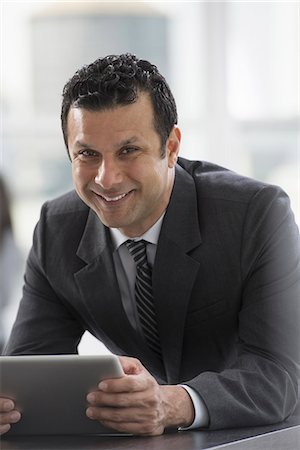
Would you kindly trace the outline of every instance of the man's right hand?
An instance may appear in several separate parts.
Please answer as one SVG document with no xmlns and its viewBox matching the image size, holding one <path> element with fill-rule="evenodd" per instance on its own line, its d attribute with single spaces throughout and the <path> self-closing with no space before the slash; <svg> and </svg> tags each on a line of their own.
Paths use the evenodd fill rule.
<svg viewBox="0 0 300 450">
<path fill-rule="evenodd" d="M 5 398 L 0 398 L 0 435 L 2 435 L 9 431 L 10 427 L 11 429 L 11 424 L 18 422 L 20 420 L 21 416 L 20 412 L 15 409 L 15 406 L 12 400 Z"/>
</svg>

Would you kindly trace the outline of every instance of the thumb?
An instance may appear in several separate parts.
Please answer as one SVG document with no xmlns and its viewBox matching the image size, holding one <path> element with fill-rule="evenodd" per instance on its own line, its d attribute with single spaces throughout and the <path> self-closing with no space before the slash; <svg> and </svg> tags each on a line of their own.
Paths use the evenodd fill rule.
<svg viewBox="0 0 300 450">
<path fill-rule="evenodd" d="M 118 356 L 122 367 L 125 374 L 130 375 L 136 375 L 140 373 L 145 369 L 139 360 L 135 358 L 122 356 Z"/>
</svg>

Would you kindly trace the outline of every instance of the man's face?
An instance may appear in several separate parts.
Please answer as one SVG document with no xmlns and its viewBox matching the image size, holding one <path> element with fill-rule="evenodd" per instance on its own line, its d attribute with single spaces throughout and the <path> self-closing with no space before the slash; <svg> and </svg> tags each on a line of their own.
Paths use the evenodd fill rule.
<svg viewBox="0 0 300 450">
<path fill-rule="evenodd" d="M 68 146 L 72 163 L 72 170 L 75 187 L 82 200 L 95 211 L 102 223 L 109 227 L 118 228 L 126 235 L 130 237 L 139 236 L 149 229 L 158 219 L 167 207 L 173 186 L 174 176 L 174 169 L 178 154 L 180 139 L 180 132 L 177 127 L 172 130 L 166 144 L 166 156 L 162 159 L 160 138 L 154 128 L 153 121 L 153 110 L 150 98 L 147 94 L 141 93 L 135 103 L 101 111 L 90 111 L 78 108 L 71 108 L 68 115 Z"/>
</svg>

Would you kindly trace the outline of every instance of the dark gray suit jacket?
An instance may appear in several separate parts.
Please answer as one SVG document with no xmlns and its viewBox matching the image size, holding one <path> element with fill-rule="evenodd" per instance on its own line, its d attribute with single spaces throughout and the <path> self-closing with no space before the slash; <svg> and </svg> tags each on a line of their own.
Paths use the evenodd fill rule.
<svg viewBox="0 0 300 450">
<path fill-rule="evenodd" d="M 280 188 L 264 184 L 241 176 L 215 165 L 179 159 L 172 196 L 162 226 L 153 271 L 153 284 L 166 376 L 155 358 L 130 325 L 123 308 L 112 258 L 111 244 L 108 230 L 91 210 L 72 192 L 43 206 L 26 269 L 24 293 L 15 325 L 6 350 L 7 354 L 75 353 L 82 334 L 88 330 L 105 344 L 113 353 L 138 357 L 159 381 L 172 384 L 184 382 L 198 391 L 208 407 L 211 429 L 265 424 L 281 421 L 293 411 L 297 400 L 299 369 L 299 304 L 300 292 L 299 233 L 289 206 L 289 200 Z"/>
</svg>

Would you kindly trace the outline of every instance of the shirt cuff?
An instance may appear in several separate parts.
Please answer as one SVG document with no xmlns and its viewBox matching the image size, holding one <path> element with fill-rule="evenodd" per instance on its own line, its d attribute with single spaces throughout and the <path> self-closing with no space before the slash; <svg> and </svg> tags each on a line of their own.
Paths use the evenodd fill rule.
<svg viewBox="0 0 300 450">
<path fill-rule="evenodd" d="M 190 397 L 192 401 L 194 407 L 195 413 L 195 417 L 193 423 L 188 427 L 179 427 L 178 430 L 187 430 L 202 427 L 200 428 L 207 427 L 209 424 L 209 415 L 208 410 L 204 402 L 199 394 L 192 388 L 186 385 L 179 385 L 182 387 L 186 390 Z"/>
</svg>

